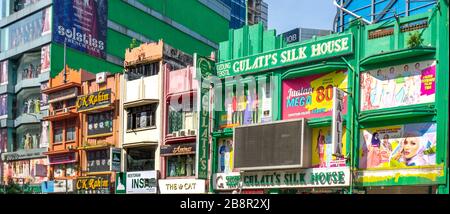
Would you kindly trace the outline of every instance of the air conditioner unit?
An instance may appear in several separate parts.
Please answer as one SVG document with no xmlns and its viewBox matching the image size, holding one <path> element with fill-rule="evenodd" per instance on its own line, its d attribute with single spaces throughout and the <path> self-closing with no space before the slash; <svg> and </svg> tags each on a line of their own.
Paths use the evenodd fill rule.
<svg viewBox="0 0 450 214">
<path fill-rule="evenodd" d="M 55 116 L 56 115 L 56 111 L 51 111 L 50 114 L 51 116 Z"/>
<path fill-rule="evenodd" d="M 187 134 L 187 130 L 183 129 L 179 131 L 179 136 L 186 136 Z"/>
<path fill-rule="evenodd" d="M 106 80 L 106 72 L 100 72 L 102 73 L 97 73 L 96 76 L 96 82 L 97 84 L 104 83 Z"/>
<path fill-rule="evenodd" d="M 173 131 L 175 132 L 172 132 L 172 136 L 174 137 L 178 137 L 179 136 L 177 131 Z"/>
<path fill-rule="evenodd" d="M 188 129 L 188 135 L 193 136 L 195 136 L 197 131 L 198 130 L 192 129 Z"/>
<path fill-rule="evenodd" d="M 70 150 L 72 150 L 74 148 L 73 145 L 69 145 L 68 148 Z"/>
<path fill-rule="evenodd" d="M 69 109 L 68 108 L 64 108 L 63 111 L 65 113 L 69 112 Z"/>
</svg>

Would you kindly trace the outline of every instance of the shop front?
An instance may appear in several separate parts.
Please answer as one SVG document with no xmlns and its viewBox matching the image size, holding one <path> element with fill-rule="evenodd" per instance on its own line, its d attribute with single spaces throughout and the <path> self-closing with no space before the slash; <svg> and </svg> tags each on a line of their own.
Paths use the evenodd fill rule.
<svg viewBox="0 0 450 214">
<path fill-rule="evenodd" d="M 162 179 L 158 181 L 159 185 L 159 189 L 161 194 L 198 194 L 207 193 L 205 180 L 201 179 Z"/>
<path fill-rule="evenodd" d="M 79 177 L 75 180 L 74 189 L 77 195 L 78 194 L 110 194 L 114 193 L 114 186 L 111 185 L 111 176 L 109 175 L 98 175 L 100 176 L 95 176 Z"/>
<path fill-rule="evenodd" d="M 1 153 L 1 158 L 3 162 L 3 182 L 6 184 L 15 183 L 20 185 L 33 186 L 40 186 L 42 182 L 47 181 L 48 162 L 44 152 L 47 151 L 47 148 L 37 148 L 39 149 L 21 150 L 14 152 Z"/>
<path fill-rule="evenodd" d="M 195 157 L 196 146 L 196 142 L 190 143 L 183 143 L 173 144 L 161 146 L 160 154 L 167 164 L 165 168 L 166 168 L 166 173 L 164 177 L 168 179 L 172 178 L 189 177 L 195 177 L 196 167 L 195 163 L 196 155 Z"/>
<path fill-rule="evenodd" d="M 119 104 L 119 83 L 120 81 L 119 74 L 111 75 L 104 73 L 96 74 L 96 79 L 87 80 L 83 82 L 81 87 L 83 94 L 77 97 L 76 104 L 77 112 L 81 114 L 82 144 L 78 149 L 82 150 L 81 155 L 82 176 L 87 177 L 77 181 L 77 187 L 76 191 L 79 193 L 114 193 L 114 185 L 109 185 L 115 183 L 115 171 L 121 171 L 117 164 L 118 160 L 120 167 L 121 151 L 119 147 L 119 112 L 118 108 Z M 90 187 L 83 186 L 80 190 L 79 185 L 89 179 L 101 183 L 102 188 Z M 106 186 L 106 179 L 109 179 Z"/>
<path fill-rule="evenodd" d="M 441 97 L 448 97 L 448 84 L 444 83 L 448 78 L 448 62 L 441 63 L 442 59 L 437 42 L 444 34 L 438 33 L 441 26 L 438 22 L 440 15 L 436 7 L 433 11 L 412 17 L 408 19 L 401 18 L 397 24 L 387 24 L 381 28 L 393 29 L 394 33 L 376 38 L 368 38 L 363 41 L 365 49 L 361 51 L 358 93 L 357 110 L 359 125 L 353 130 L 356 134 L 354 141 L 359 142 L 356 153 L 358 154 L 356 162 L 359 169 L 356 174 L 355 184 L 357 188 L 367 193 L 400 194 L 418 193 L 429 194 L 448 192 L 448 185 L 447 164 L 448 152 L 445 145 L 448 145 L 448 112 L 448 102 Z M 404 43 L 394 47 L 389 45 L 394 41 L 408 41 L 410 34 L 420 33 L 422 40 L 420 46 L 414 47 Z M 377 24 L 361 29 L 365 34 L 369 35 L 381 29 Z M 382 40 L 393 38 L 385 45 L 380 45 Z"/>
<path fill-rule="evenodd" d="M 217 192 L 236 192 L 255 191 L 259 193 L 306 193 L 318 188 L 330 192 L 346 192 L 350 187 L 350 156 L 351 150 L 349 134 L 347 130 L 349 114 L 353 108 L 347 94 L 354 76 L 349 63 L 354 61 L 354 46 L 353 31 L 322 37 L 305 42 L 285 45 L 281 42 L 281 38 L 269 33 L 269 37 L 256 29 L 263 27 L 256 25 L 237 30 L 233 33 L 243 36 L 244 40 L 232 38 L 227 42 L 221 43 L 219 50 L 219 61 L 216 66 L 219 82 L 214 84 L 214 92 L 213 106 L 215 115 L 213 137 L 213 164 L 212 189 Z M 339 171 L 345 173 L 343 183 L 334 183 L 334 178 L 324 183 L 311 183 L 311 174 L 322 173 L 337 176 Z M 263 38 L 268 41 L 264 48 L 246 49 L 241 53 L 234 52 L 232 47 L 248 44 Z M 334 111 L 339 115 L 339 123 L 335 122 L 338 117 L 333 117 L 333 107 L 335 96 L 334 91 L 339 91 L 341 106 Z M 265 184 L 251 184 L 266 179 L 266 171 L 280 175 L 280 181 L 261 181 Z M 237 173 L 241 176 L 241 185 L 236 186 Z M 300 174 L 305 181 L 300 182 Z M 261 148 L 271 148 L 266 150 Z"/>
</svg>

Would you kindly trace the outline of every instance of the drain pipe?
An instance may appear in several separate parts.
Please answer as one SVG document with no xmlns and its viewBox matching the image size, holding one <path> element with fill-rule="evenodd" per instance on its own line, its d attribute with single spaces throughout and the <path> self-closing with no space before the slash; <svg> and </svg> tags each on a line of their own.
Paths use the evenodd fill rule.
<svg viewBox="0 0 450 214">
<path fill-rule="evenodd" d="M 336 0 L 333 0 L 333 4 L 340 9 L 345 12 L 361 20 L 367 24 L 372 24 L 372 22 L 367 20 L 360 16 L 346 9 L 342 6 L 338 4 Z"/>
</svg>

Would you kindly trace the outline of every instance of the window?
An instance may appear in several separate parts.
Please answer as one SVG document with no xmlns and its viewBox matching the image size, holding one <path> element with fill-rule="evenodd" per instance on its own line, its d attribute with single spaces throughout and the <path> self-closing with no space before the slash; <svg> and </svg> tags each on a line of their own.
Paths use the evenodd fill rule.
<svg viewBox="0 0 450 214">
<path fill-rule="evenodd" d="M 53 131 L 54 139 L 54 143 L 59 143 L 63 142 L 63 124 L 59 122 L 58 122 L 56 123 L 55 123 Z"/>
<path fill-rule="evenodd" d="M 155 103 L 156 104 L 152 104 L 136 107 L 130 108 L 128 109 L 127 124 L 127 130 L 137 129 L 142 128 L 146 128 L 155 126 L 156 122 L 156 114 L 157 104 Z"/>
<path fill-rule="evenodd" d="M 53 109 L 54 110 L 59 110 L 63 108 L 63 101 L 58 101 L 60 102 L 56 102 L 52 103 Z"/>
<path fill-rule="evenodd" d="M 195 155 L 180 155 L 178 156 L 169 156 L 167 159 L 168 168 L 167 172 L 167 176 L 170 177 L 190 176 L 194 176 L 195 174 Z"/>
<path fill-rule="evenodd" d="M 76 99 L 78 98 L 73 98 L 66 101 L 66 107 L 74 107 L 76 104 Z"/>
<path fill-rule="evenodd" d="M 8 82 L 8 61 L 3 61 L 1 62 L 0 63 L 0 85 L 3 84 L 7 84 Z"/>
<path fill-rule="evenodd" d="M 90 172 L 98 172 L 109 171 L 110 169 L 110 154 L 109 149 L 105 149 L 101 150 L 87 151 L 87 170 Z"/>
<path fill-rule="evenodd" d="M 5 115 L 7 115 L 7 99 L 8 101 L 7 97 L 8 99 L 7 95 L 0 95 L 0 116 Z"/>
<path fill-rule="evenodd" d="M 128 79 L 129 81 L 141 78 L 141 77 L 145 77 L 150 76 L 157 75 L 159 71 L 159 62 L 155 62 L 153 63 L 147 64 L 143 64 L 128 68 Z"/>
<path fill-rule="evenodd" d="M 50 17 L 51 9 L 47 8 L 25 18 L 6 27 L 1 29 L 1 35 L 2 40 L 1 45 L 1 51 L 6 51 L 18 47 L 35 40 L 38 39 L 47 34 L 50 33 Z"/>
<path fill-rule="evenodd" d="M 139 148 L 131 148 L 127 150 L 127 170 L 128 172 L 153 170 L 155 169 L 155 149 L 151 147 L 141 147 Z"/>
<path fill-rule="evenodd" d="M 75 129 L 75 124 L 67 124 L 70 125 L 66 130 L 66 141 L 74 141 L 76 137 L 75 138 L 76 134 Z"/>
</svg>

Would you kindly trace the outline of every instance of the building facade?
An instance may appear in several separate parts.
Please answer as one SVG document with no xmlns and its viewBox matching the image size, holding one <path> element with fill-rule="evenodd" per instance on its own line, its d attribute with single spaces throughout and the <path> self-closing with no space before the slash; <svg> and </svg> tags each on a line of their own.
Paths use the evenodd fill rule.
<svg viewBox="0 0 450 214">
<path fill-rule="evenodd" d="M 212 148 L 212 188 L 214 192 L 269 193 L 312 193 L 316 192 L 349 193 L 448 193 L 448 89 L 448 32 L 445 27 L 448 22 L 448 4 L 443 7 L 435 7 L 429 12 L 372 25 L 354 22 L 347 31 L 298 43 L 287 45 L 272 31 L 263 31 L 261 26 L 244 27 L 233 31 L 229 40 L 220 44 L 218 62 L 216 66 L 219 81 L 214 82 L 214 118 Z"/>
<path fill-rule="evenodd" d="M 246 1 L 244 0 L 220 0 L 231 9 L 230 13 L 230 23 L 229 27 L 233 29 L 241 28 L 241 27 L 245 25 L 246 17 Z"/>
<path fill-rule="evenodd" d="M 194 1 L 186 2 L 181 5 L 174 2 L 122 1 L 84 1 L 82 6 L 80 1 L 42 0 L 22 1 L 18 0 L 0 2 L 0 27 L 1 31 L 0 54 L 0 143 L 3 153 L 19 152 L 36 153 L 35 149 L 47 152 L 50 127 L 44 123 L 43 117 L 49 116 L 47 97 L 41 91 L 49 87 L 49 80 L 59 74 L 67 64 L 71 69 L 88 71 L 94 74 L 104 72 L 119 73 L 123 71 L 124 50 L 129 47 L 134 38 L 139 43 L 154 41 L 164 38 L 166 42 L 188 53 L 200 52 L 207 53 L 217 48 L 217 43 L 225 39 L 228 33 L 229 21 L 229 8 L 216 1 Z M 2 183 L 15 177 L 14 182 L 25 183 L 24 179 L 34 172 L 35 165 L 40 166 L 49 163 L 28 159 L 22 163 L 15 163 L 17 167 L 7 163 L 1 163 L 1 171 Z M 76 10 L 85 17 L 92 17 L 84 20 L 76 18 Z M 196 20 L 207 20 L 210 25 L 198 25 Z M 180 10 L 196 11 L 192 13 L 179 13 Z M 44 156 L 34 157 L 40 159 Z M 142 27 L 144 22 L 146 27 Z"/>
<path fill-rule="evenodd" d="M 376 1 L 368 0 L 361 0 L 357 1 L 349 0 L 336 0 L 336 3 L 351 12 L 361 17 L 374 24 L 379 22 L 391 20 L 395 19 L 395 17 L 404 17 L 418 14 L 423 13 L 429 11 L 437 4 L 438 0 L 423 1 L 405 0 Z M 334 21 L 334 30 L 337 32 L 341 32 L 349 28 L 351 20 L 356 18 L 345 11 L 338 9 Z"/>
<path fill-rule="evenodd" d="M 82 152 L 78 149 L 82 144 L 82 130 L 83 126 L 82 121 L 82 115 L 78 113 L 77 104 L 77 96 L 82 94 L 82 82 L 96 77 L 92 74 L 83 70 L 75 70 L 68 67 L 55 77 L 50 79 L 49 83 L 49 87 L 42 91 L 48 98 L 49 108 L 49 112 L 48 116 L 44 117 L 44 123 L 50 132 L 46 135 L 50 136 L 48 140 L 49 145 L 47 154 L 49 174 L 48 172 L 49 181 L 45 182 L 47 186 L 52 184 L 54 191 L 52 192 L 74 193 L 73 185 L 78 176 L 81 176 L 81 166 Z"/>
<path fill-rule="evenodd" d="M 294 29 L 281 34 L 282 35 L 284 39 L 288 44 L 292 43 L 305 41 L 314 38 L 312 37 L 317 37 L 329 35 L 333 33 L 331 30 L 318 29 L 306 28 L 296 28 Z"/>
<path fill-rule="evenodd" d="M 262 0 L 247 0 L 247 25 L 254 25 L 252 24 L 262 23 L 264 27 L 264 29 L 267 29 L 268 21 L 268 4 Z"/>
<path fill-rule="evenodd" d="M 123 158 L 124 162 L 123 169 L 127 176 L 131 173 L 136 172 L 147 172 L 152 174 L 153 179 L 166 178 L 164 164 L 166 160 L 160 157 L 160 145 L 164 145 L 166 126 L 165 113 L 166 103 L 165 90 L 166 76 L 172 74 L 168 71 L 172 69 L 176 70 L 192 64 L 192 56 L 171 47 L 161 40 L 156 43 L 149 43 L 143 44 L 136 48 L 127 50 L 125 54 L 125 72 L 122 79 L 123 95 L 123 125 L 124 123 L 122 147 L 124 155 Z M 127 182 L 127 193 L 135 193 L 130 191 L 130 188 Z M 156 193 L 156 187 L 151 190 L 147 193 Z M 123 180 L 128 180 L 128 177 Z"/>
</svg>

